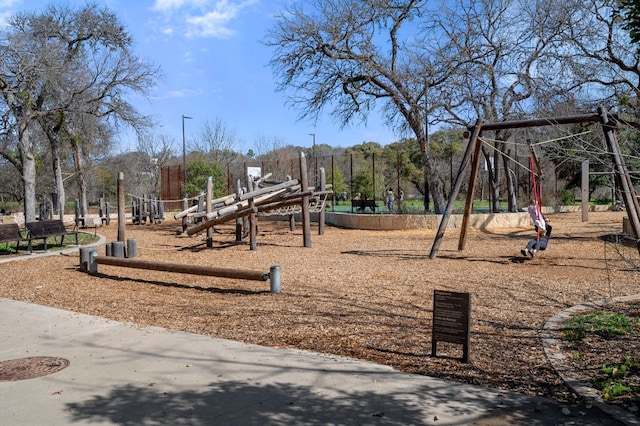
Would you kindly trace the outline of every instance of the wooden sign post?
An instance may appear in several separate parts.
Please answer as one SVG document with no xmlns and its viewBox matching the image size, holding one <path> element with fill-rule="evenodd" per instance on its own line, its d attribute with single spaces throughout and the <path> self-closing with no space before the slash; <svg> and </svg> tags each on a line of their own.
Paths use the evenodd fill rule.
<svg viewBox="0 0 640 426">
<path fill-rule="evenodd" d="M 470 323 L 471 310 L 470 297 L 470 293 L 463 293 L 434 290 L 433 320 L 432 333 L 432 356 L 436 357 L 437 347 L 437 342 L 440 341 L 463 345 L 463 353 L 462 362 L 469 363 Z"/>
</svg>

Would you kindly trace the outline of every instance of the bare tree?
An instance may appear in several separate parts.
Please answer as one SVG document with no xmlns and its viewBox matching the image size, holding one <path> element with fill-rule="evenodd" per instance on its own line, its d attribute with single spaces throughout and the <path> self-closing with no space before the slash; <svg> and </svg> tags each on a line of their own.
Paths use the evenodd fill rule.
<svg viewBox="0 0 640 426">
<path fill-rule="evenodd" d="M 619 4 L 618 0 L 570 0 L 566 1 L 550 0 L 547 3 L 548 11 L 538 11 L 556 18 L 556 25 L 561 27 L 562 43 L 557 45 L 554 51 L 556 60 L 545 76 L 557 86 L 557 92 L 570 93 L 585 102 L 606 103 L 610 107 L 624 106 L 639 111 L 638 98 L 640 94 L 640 57 L 636 46 L 632 42 L 624 21 L 620 19 L 618 11 Z"/>
<path fill-rule="evenodd" d="M 160 195 L 160 181 L 161 177 L 160 172 L 163 166 L 165 166 L 172 156 L 174 152 L 175 142 L 170 136 L 162 135 L 141 135 L 138 139 L 137 146 L 137 150 L 139 154 L 139 163 L 137 167 L 138 173 L 145 177 L 145 185 L 143 190 L 143 194 L 151 194 Z"/>
<path fill-rule="evenodd" d="M 464 63 L 455 79 L 451 79 L 447 90 L 441 92 L 447 101 L 442 103 L 448 117 L 443 120 L 459 125 L 468 123 L 478 117 L 491 121 L 501 121 L 521 118 L 533 112 L 535 102 L 546 84 L 539 68 L 547 63 L 551 46 L 559 40 L 559 28 L 548 24 L 547 17 L 538 13 L 539 2 L 503 0 L 459 0 L 439 18 L 442 27 Z M 514 156 L 514 152 L 509 153 L 507 142 L 512 136 L 512 131 L 499 131 L 483 151 L 486 156 L 493 157 L 491 161 L 487 158 L 486 164 L 489 170 L 489 180 L 492 193 L 492 211 L 499 212 L 501 169 L 505 172 L 504 176 L 507 183 L 509 211 L 517 211 L 516 182 L 508 171 L 514 166 L 510 159 Z"/>
<path fill-rule="evenodd" d="M 273 179 L 280 180 L 285 180 L 288 176 L 293 177 L 297 177 L 295 171 L 296 167 L 292 166 L 292 159 L 299 159 L 299 152 L 292 146 L 285 146 L 281 138 L 262 135 L 254 138 L 254 151 L 256 154 L 256 160 L 264 164 L 265 169 L 262 173 L 272 173 Z M 311 167 L 308 167 L 308 171 L 311 173 Z M 310 178 L 310 181 L 315 181 Z"/>
<path fill-rule="evenodd" d="M 237 152 L 240 142 L 235 131 L 229 128 L 220 118 L 216 118 L 213 123 L 208 120 L 205 121 L 197 138 L 190 141 L 189 147 L 191 151 L 198 151 L 204 154 L 210 160 L 216 163 L 224 164 L 236 159 L 238 155 Z"/>
<path fill-rule="evenodd" d="M 36 201 L 36 159 L 33 149 L 30 126 L 43 114 L 40 110 L 46 98 L 46 93 L 44 89 L 47 85 L 42 83 L 48 81 L 49 76 L 46 72 L 47 65 L 51 65 L 57 63 L 51 50 L 24 33 L 14 20 L 0 33 L 0 94 L 5 107 L 2 121 L 5 137 L 16 142 L 16 156 L 7 155 L 21 173 L 24 194 L 23 198 L 25 221 L 35 221 Z"/>
<path fill-rule="evenodd" d="M 35 169 L 29 132 L 32 124 L 38 119 L 49 138 L 54 154 L 54 168 L 63 163 L 59 157 L 62 134 L 73 135 L 74 131 L 70 126 L 71 115 L 88 114 L 116 123 L 124 122 L 138 128 L 147 124 L 146 118 L 139 115 L 125 99 L 126 94 L 133 92 L 144 93 L 150 88 L 157 70 L 132 55 L 130 38 L 113 13 L 93 3 L 76 9 L 51 4 L 41 13 L 24 13 L 13 16 L 0 42 L 0 52 L 5 59 L 4 66 L 0 71 L 0 90 L 9 113 L 5 122 L 14 124 L 22 165 L 22 171 L 25 190 L 25 216 L 27 220 L 35 219 Z M 55 174 L 58 181 L 57 190 L 64 201 L 64 187 L 61 182 L 61 174 L 58 169 Z M 71 138 L 71 148 L 80 147 Z M 72 153 L 77 160 L 83 152 Z M 81 191 L 85 184 L 78 181 L 78 186 Z M 76 173 L 76 179 L 82 178 L 82 173 Z M 86 214 L 86 204 L 81 208 Z"/>
<path fill-rule="evenodd" d="M 299 109 L 301 118 L 316 118 L 324 108 L 330 108 L 333 116 L 340 125 L 345 126 L 357 120 L 366 121 L 371 111 L 378 110 L 384 114 L 388 125 L 399 130 L 412 132 L 418 140 L 424 160 L 425 182 L 429 182 L 436 212 L 441 212 L 445 206 L 442 186 L 432 159 L 427 141 L 427 117 L 441 106 L 438 102 L 426 102 L 427 92 L 434 93 L 462 67 L 458 56 L 446 54 L 452 46 L 441 42 L 442 29 L 430 19 L 435 10 L 427 8 L 431 3 L 424 0 L 312 0 L 296 4 L 278 17 L 276 24 L 268 34 L 266 43 L 276 49 L 270 63 L 279 80 L 279 90 L 290 92 L 289 101 Z M 429 99 L 438 100 L 439 96 L 435 95 Z"/>
</svg>

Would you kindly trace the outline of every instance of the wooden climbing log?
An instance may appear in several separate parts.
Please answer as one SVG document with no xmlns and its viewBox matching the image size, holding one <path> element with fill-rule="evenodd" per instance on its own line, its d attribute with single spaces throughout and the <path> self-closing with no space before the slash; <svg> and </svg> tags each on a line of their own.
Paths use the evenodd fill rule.
<svg viewBox="0 0 640 426">
<path fill-rule="evenodd" d="M 246 208 L 232 213 L 205 221 L 191 227 L 186 230 L 188 236 L 190 236 L 214 226 L 218 224 L 244 217 L 258 212 L 258 208 Z"/>
<path fill-rule="evenodd" d="M 174 215 L 174 219 L 180 219 L 189 215 L 189 214 L 197 211 L 198 207 L 199 206 L 195 205 L 189 208 L 178 213 Z"/>
<path fill-rule="evenodd" d="M 143 260 L 105 256 L 96 256 L 94 260 L 97 264 L 130 268 L 170 272 L 196 275 L 211 276 L 227 278 L 247 280 L 266 281 L 269 279 L 269 273 L 247 270 L 240 270 L 225 268 L 218 268 L 207 266 L 164 263 Z"/>
<path fill-rule="evenodd" d="M 238 197 L 240 201 L 248 200 L 252 198 L 256 198 L 261 195 L 266 194 L 274 193 L 277 191 L 290 188 L 295 186 L 300 183 L 296 180 L 290 180 L 279 184 L 267 187 L 262 188 L 242 194 Z"/>
</svg>

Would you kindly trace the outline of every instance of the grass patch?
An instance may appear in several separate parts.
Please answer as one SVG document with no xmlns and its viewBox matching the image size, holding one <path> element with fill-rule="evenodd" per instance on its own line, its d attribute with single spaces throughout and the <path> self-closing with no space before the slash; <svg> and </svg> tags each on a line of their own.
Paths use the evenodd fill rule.
<svg viewBox="0 0 640 426">
<path fill-rule="evenodd" d="M 608 312 L 593 312 L 587 314 L 579 315 L 572 317 L 565 322 L 561 330 L 564 339 L 568 341 L 575 341 L 582 340 L 590 334 L 595 334 L 605 339 L 609 339 L 628 334 L 633 335 L 637 335 L 640 328 L 640 319 L 620 314 Z"/>
<path fill-rule="evenodd" d="M 55 251 L 64 249 L 70 245 L 75 245 L 75 238 L 71 235 L 67 235 L 64 239 L 65 244 L 63 245 L 59 244 L 60 240 L 60 237 L 51 237 L 47 238 L 47 251 Z M 99 241 L 99 236 L 93 234 L 82 232 L 78 232 L 78 244 L 81 246 L 90 244 Z M 8 243 L 0 243 L 0 254 L 11 254 L 16 252 L 16 242 L 10 242 Z M 44 251 L 44 245 L 42 239 L 32 241 L 32 251 Z M 20 252 L 27 251 L 28 243 L 26 242 L 20 242 Z"/>
<path fill-rule="evenodd" d="M 601 377 L 592 380 L 592 382 L 595 388 L 601 391 L 605 400 L 610 400 L 618 396 L 636 392 L 639 388 L 625 383 L 624 378 L 630 375 L 637 375 L 640 370 L 638 361 L 627 355 L 624 363 L 611 365 L 603 365 L 601 369 Z"/>
</svg>

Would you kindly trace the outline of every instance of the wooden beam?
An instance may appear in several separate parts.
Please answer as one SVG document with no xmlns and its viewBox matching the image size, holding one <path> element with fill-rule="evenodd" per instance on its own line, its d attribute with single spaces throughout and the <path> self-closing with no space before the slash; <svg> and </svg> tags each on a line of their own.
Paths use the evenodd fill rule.
<svg viewBox="0 0 640 426">
<path fill-rule="evenodd" d="M 486 123 L 482 124 L 483 131 L 489 131 L 516 128 L 521 128 L 543 126 L 548 126 L 564 124 L 581 123 L 591 123 L 600 121 L 600 115 L 596 113 L 594 114 L 586 114 L 569 116 L 535 119 L 516 120 L 500 122 Z"/>
<path fill-rule="evenodd" d="M 240 270 L 225 268 L 218 268 L 207 266 L 165 263 L 134 259 L 112 257 L 110 256 L 97 256 L 94 261 L 98 264 L 116 266 L 136 269 L 140 269 L 160 271 L 188 274 L 219 277 L 248 280 L 265 281 L 269 279 L 269 273 L 265 273 L 258 271 Z"/>
<path fill-rule="evenodd" d="M 434 259 L 437 255 L 441 240 L 444 235 L 454 204 L 462 184 L 462 178 L 464 170 L 466 169 L 477 144 L 482 144 L 478 140 L 482 130 L 482 119 L 479 118 L 476 122 L 476 124 L 472 131 L 471 137 L 461 163 L 460 169 L 450 193 L 447 205 L 442 217 L 440 224 L 429 255 L 430 259 Z"/>
<path fill-rule="evenodd" d="M 301 210 L 303 229 L 303 243 L 304 247 L 310 248 L 312 247 L 311 236 L 310 211 L 309 204 L 309 196 L 302 196 Z M 300 176 L 301 190 L 303 193 L 307 191 L 309 187 L 307 169 L 307 164 L 305 156 L 303 152 L 300 152 L 299 165 L 300 163 Z"/>
<path fill-rule="evenodd" d="M 462 226 L 459 238 L 458 250 L 461 251 L 464 249 L 466 242 L 466 236 L 469 226 L 469 219 L 473 206 L 476 182 L 479 166 L 482 156 L 482 141 L 478 140 L 475 144 L 474 155 L 472 162 L 472 167 L 467 192 L 467 196 L 464 210 Z M 480 135 L 478 133 L 478 139 Z"/>
</svg>

